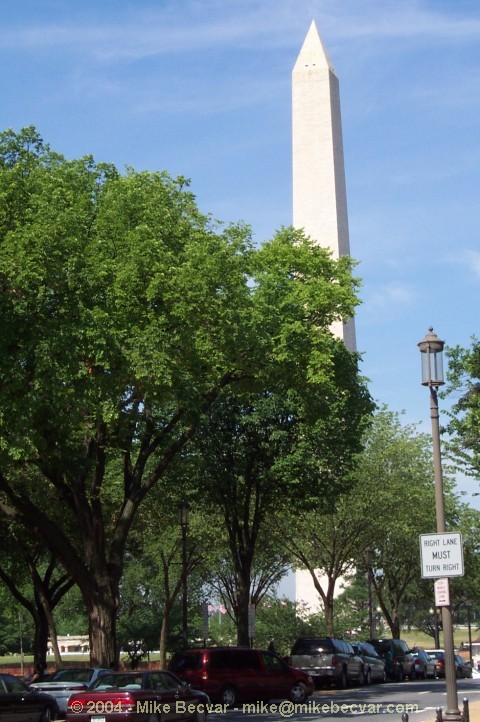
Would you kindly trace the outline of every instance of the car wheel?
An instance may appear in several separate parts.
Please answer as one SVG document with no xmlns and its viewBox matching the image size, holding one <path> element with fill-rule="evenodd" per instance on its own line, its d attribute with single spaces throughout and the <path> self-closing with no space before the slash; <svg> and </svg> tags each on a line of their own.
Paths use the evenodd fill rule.
<svg viewBox="0 0 480 722">
<path fill-rule="evenodd" d="M 364 672 L 364 680 L 363 680 L 365 685 L 370 685 L 372 681 L 371 673 L 371 669 L 369 668 L 365 671 Z"/>
<path fill-rule="evenodd" d="M 235 689 L 230 686 L 226 686 L 228 687 L 224 687 L 221 693 L 221 699 L 222 703 L 230 707 L 234 705 L 236 702 L 237 697 Z"/>
<path fill-rule="evenodd" d="M 205 722 L 207 714 L 205 709 L 202 711 L 199 710 L 198 705 L 193 718 L 193 722 Z"/>
<path fill-rule="evenodd" d="M 290 701 L 298 703 L 304 703 L 308 696 L 307 692 L 307 688 L 303 682 L 297 682 L 292 688 L 290 694 Z"/>
<path fill-rule="evenodd" d="M 393 675 L 393 679 L 395 682 L 399 682 L 403 681 L 404 677 L 402 668 L 401 668 L 397 666 L 394 670 Z"/>
<path fill-rule="evenodd" d="M 40 722 L 51 722 L 56 719 L 55 718 L 56 716 L 54 711 L 51 706 L 46 706 L 42 711 L 40 718 Z"/>
</svg>

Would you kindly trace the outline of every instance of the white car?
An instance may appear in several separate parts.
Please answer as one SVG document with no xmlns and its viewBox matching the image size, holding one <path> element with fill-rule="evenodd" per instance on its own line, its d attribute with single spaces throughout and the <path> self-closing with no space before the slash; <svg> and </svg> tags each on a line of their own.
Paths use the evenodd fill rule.
<svg viewBox="0 0 480 722">
<path fill-rule="evenodd" d="M 34 682 L 28 686 L 32 690 L 46 693 L 55 698 L 59 709 L 61 713 L 66 714 L 68 700 L 72 693 L 77 692 L 84 691 L 102 674 L 111 670 L 99 668 L 66 668 L 58 671 L 46 681 L 42 682 Z"/>
</svg>

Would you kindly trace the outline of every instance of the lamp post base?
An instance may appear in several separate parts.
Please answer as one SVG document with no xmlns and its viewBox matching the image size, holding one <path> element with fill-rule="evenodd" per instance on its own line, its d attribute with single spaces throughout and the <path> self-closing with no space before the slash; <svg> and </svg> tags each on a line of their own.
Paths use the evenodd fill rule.
<svg viewBox="0 0 480 722">
<path fill-rule="evenodd" d="M 446 710 L 442 718 L 443 722 L 464 722 L 464 718 L 462 714 L 459 709 L 455 710 Z"/>
</svg>

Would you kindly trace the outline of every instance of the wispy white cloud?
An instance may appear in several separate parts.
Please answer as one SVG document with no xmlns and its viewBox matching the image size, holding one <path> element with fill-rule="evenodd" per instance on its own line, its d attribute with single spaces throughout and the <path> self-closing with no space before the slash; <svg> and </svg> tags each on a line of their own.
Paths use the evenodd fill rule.
<svg viewBox="0 0 480 722">
<path fill-rule="evenodd" d="M 448 8 L 430 0 L 364 0 L 360 3 L 356 0 L 350 0 L 340 3 L 336 0 L 317 0 L 313 5 L 322 19 L 323 26 L 333 30 L 336 37 L 351 38 L 363 38 L 367 37 L 408 39 L 423 38 L 464 41 L 480 37 L 480 13 L 462 13 L 463 3 L 459 0 Z"/>
<path fill-rule="evenodd" d="M 81 3 L 63 19 L 50 19 L 14 26 L 5 25 L 0 36 L 0 48 L 26 50 L 64 48 L 83 52 L 100 62 L 133 61 L 165 54 L 203 52 L 207 49 L 234 47 L 238 49 L 258 48 L 259 42 L 266 51 L 298 45 L 298 34 L 305 35 L 307 19 L 316 19 L 321 32 L 326 34 L 330 41 L 374 37 L 378 41 L 382 39 L 425 39 L 463 42 L 480 39 L 480 14 L 455 14 L 455 5 L 446 11 L 427 0 L 365 0 L 344 0 L 341 4 L 336 0 L 246 0 L 239 4 L 216 0 L 171 0 L 160 5 L 153 3 L 138 4 L 134 9 L 122 8 L 120 4 L 113 14 L 99 5 L 97 12 L 83 9 Z"/>
<path fill-rule="evenodd" d="M 415 288 L 412 284 L 404 283 L 397 281 L 390 281 L 390 282 L 377 284 L 374 288 L 370 287 L 370 291 L 363 292 L 363 313 L 370 317 L 387 316 L 392 315 L 392 311 L 395 309 L 410 307 L 418 301 L 419 295 Z"/>
<path fill-rule="evenodd" d="M 446 254 L 440 259 L 440 263 L 446 266 L 456 266 L 467 272 L 469 277 L 480 280 L 480 252 L 469 249 L 456 249 L 454 253 Z"/>
</svg>

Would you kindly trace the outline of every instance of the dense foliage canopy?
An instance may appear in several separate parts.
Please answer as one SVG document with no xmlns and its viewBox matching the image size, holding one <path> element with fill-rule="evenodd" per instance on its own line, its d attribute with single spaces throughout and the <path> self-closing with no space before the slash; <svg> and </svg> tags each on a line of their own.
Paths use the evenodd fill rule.
<svg viewBox="0 0 480 722">
<path fill-rule="evenodd" d="M 128 536 L 140 505 L 153 487 L 162 482 L 173 461 L 180 459 L 202 420 L 230 386 L 244 392 L 285 393 L 290 388 L 300 389 L 305 419 L 341 410 L 347 388 L 359 418 L 370 410 L 370 398 L 357 373 L 356 357 L 341 350 L 329 329 L 333 321 L 352 317 L 357 300 L 350 258 L 336 260 L 300 232 L 285 228 L 259 249 L 253 248 L 247 226 L 219 226 L 200 213 L 184 179 L 161 173 L 127 171 L 123 176 L 109 164 L 96 163 L 91 156 L 71 161 L 52 151 L 32 127 L 17 133 L 7 131 L 0 135 L 0 313 L 3 321 L 0 342 L 0 511 L 29 528 L 51 551 L 80 589 L 89 615 L 92 664 L 109 665 L 119 657 L 115 644 L 119 589 Z"/>
<path fill-rule="evenodd" d="M 474 337 L 470 348 L 466 349 L 459 347 L 447 349 L 448 361 L 448 383 L 446 395 L 453 401 L 452 409 L 449 415 L 447 449 L 451 457 L 462 466 L 463 471 L 467 474 L 476 477 L 480 482 L 480 341 Z"/>
</svg>

